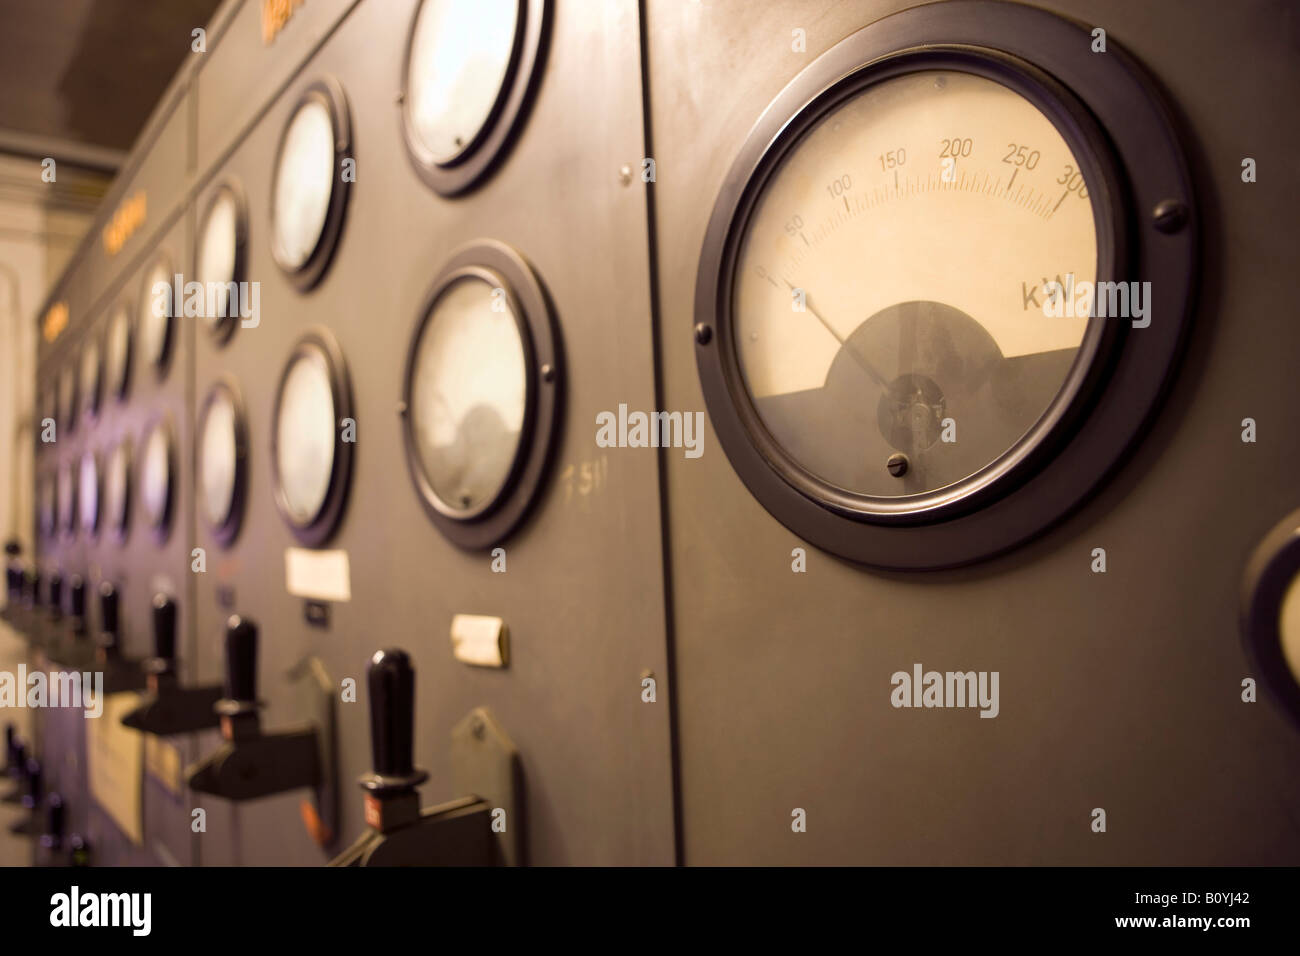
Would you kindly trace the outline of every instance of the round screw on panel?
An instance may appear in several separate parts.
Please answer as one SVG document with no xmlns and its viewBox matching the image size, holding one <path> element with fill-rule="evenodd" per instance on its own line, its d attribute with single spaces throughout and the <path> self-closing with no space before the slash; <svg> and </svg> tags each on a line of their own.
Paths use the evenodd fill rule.
<svg viewBox="0 0 1300 956">
<path fill-rule="evenodd" d="M 476 739 L 483 739 L 486 730 L 486 726 L 483 719 L 479 714 L 474 714 L 471 724 L 471 732 Z"/>
<path fill-rule="evenodd" d="M 888 458 L 886 464 L 887 469 L 892 476 L 897 477 L 902 477 L 908 472 L 910 463 L 906 455 L 901 453 L 895 453 Z"/>
<path fill-rule="evenodd" d="M 695 326 L 694 331 L 696 340 L 699 345 L 703 346 L 707 345 L 711 342 L 713 331 L 710 325 L 704 323 L 700 323 Z"/>
<path fill-rule="evenodd" d="M 1157 204 L 1153 212 L 1153 222 L 1157 230 L 1166 234 L 1171 234 L 1181 231 L 1187 224 L 1189 217 L 1188 207 L 1181 201 L 1170 199 L 1166 199 Z"/>
<path fill-rule="evenodd" d="M 550 383 L 555 380 L 555 367 L 548 363 L 541 366 L 540 372 L 543 382 Z"/>
<path fill-rule="evenodd" d="M 633 176 L 632 166 L 625 164 L 620 167 L 619 174 L 619 179 L 622 185 L 626 186 L 631 184 Z"/>
</svg>

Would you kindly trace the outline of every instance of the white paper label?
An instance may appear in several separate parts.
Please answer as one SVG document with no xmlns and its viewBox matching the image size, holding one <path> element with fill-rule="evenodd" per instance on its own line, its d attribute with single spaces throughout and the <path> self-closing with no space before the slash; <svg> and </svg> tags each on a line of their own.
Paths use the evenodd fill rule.
<svg viewBox="0 0 1300 956">
<path fill-rule="evenodd" d="M 333 602 L 345 602 L 351 600 L 350 581 L 350 568 L 348 552 L 344 550 L 318 550 L 298 548 L 287 548 L 285 554 L 286 589 L 290 595 L 303 598 Z"/>
<path fill-rule="evenodd" d="M 457 614 L 452 619 L 450 634 L 455 659 L 470 665 L 488 667 L 505 667 L 507 657 L 507 629 L 502 619 L 488 616 Z"/>
</svg>

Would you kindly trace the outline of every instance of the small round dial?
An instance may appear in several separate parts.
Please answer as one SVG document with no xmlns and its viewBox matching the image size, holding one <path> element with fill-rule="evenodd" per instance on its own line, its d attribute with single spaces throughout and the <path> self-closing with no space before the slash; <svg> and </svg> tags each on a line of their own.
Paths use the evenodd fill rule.
<svg viewBox="0 0 1300 956">
<path fill-rule="evenodd" d="M 196 253 L 197 280 L 204 284 L 204 289 L 212 289 L 211 302 L 205 302 L 204 320 L 210 332 L 219 340 L 224 340 L 234 328 L 242 307 L 248 307 L 231 294 L 231 287 L 238 289 L 241 278 L 241 250 L 244 239 L 245 220 L 239 195 L 229 184 L 224 184 L 213 194 L 200 227 Z"/>
<path fill-rule="evenodd" d="M 198 481 L 200 510 L 207 524 L 220 541 L 228 544 L 237 530 L 242 491 L 245 478 L 245 422 L 240 403 L 232 386 L 220 381 L 208 393 L 201 412 L 198 433 Z"/>
<path fill-rule="evenodd" d="M 66 462 L 59 468 L 57 493 L 58 503 L 58 523 L 61 530 L 70 535 L 76 532 L 77 512 L 77 475 L 73 462 Z"/>
<path fill-rule="evenodd" d="M 129 309 L 125 303 L 119 303 L 114 309 L 108 323 L 105 341 L 105 396 L 115 400 L 120 400 L 125 396 L 128 384 L 131 347 L 131 322 Z"/>
<path fill-rule="evenodd" d="M 139 472 L 139 497 L 145 518 L 157 534 L 164 535 L 169 528 L 174 490 L 172 441 L 170 430 L 165 421 L 159 421 L 150 428 L 143 442 Z"/>
<path fill-rule="evenodd" d="M 85 451 L 80 462 L 78 498 L 81 530 L 89 537 L 97 533 L 100 523 L 100 476 L 98 459 L 93 451 Z"/>
<path fill-rule="evenodd" d="M 518 321 L 501 291 L 483 278 L 466 276 L 453 281 L 437 300 L 417 342 L 410 414 L 421 466 L 439 507 L 451 515 L 465 517 L 482 511 L 495 501 L 505 486 L 517 458 L 524 421 L 528 382 L 525 351 Z"/>
<path fill-rule="evenodd" d="M 320 244 L 330 211 L 332 194 L 336 186 L 334 124 L 328 101 L 321 97 L 312 96 L 304 100 L 292 117 L 286 130 L 275 170 L 272 225 L 274 249 L 278 261 L 288 270 L 302 269 Z"/>
<path fill-rule="evenodd" d="M 139 332 L 142 359 L 146 367 L 152 368 L 160 376 L 165 373 L 170 355 L 173 321 L 173 280 L 168 258 L 159 256 L 146 272 L 139 300 L 140 304 L 137 325 Z"/>
<path fill-rule="evenodd" d="M 274 408 L 272 430 L 272 458 L 276 504 L 298 539 L 315 546 L 330 536 L 341 514 L 350 478 L 351 450 L 356 425 L 351 416 L 351 399 L 345 361 L 332 335 L 323 329 L 315 329 L 305 334 L 295 347 L 282 373 Z"/>
<path fill-rule="evenodd" d="M 130 465 L 130 444 L 128 439 L 123 438 L 114 445 L 107 458 L 104 479 L 104 503 L 102 520 L 107 528 L 119 537 L 124 536 L 127 530 L 129 515 Z"/>
<path fill-rule="evenodd" d="M 85 411 L 90 417 L 98 414 L 101 402 L 102 362 L 99 339 L 92 336 L 83 347 L 81 356 L 80 379 L 81 400 Z"/>
<path fill-rule="evenodd" d="M 435 163 L 448 164 L 471 148 L 480 136 L 502 94 L 506 82 L 520 24 L 520 0 L 478 0 L 473 5 L 454 0 L 424 0 L 415 21 L 408 63 L 408 91 L 411 126 L 420 144 Z"/>
</svg>

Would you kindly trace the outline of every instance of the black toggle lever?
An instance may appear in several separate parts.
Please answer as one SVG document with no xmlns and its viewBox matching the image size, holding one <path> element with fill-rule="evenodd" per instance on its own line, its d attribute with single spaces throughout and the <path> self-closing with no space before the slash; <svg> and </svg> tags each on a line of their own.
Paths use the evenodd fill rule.
<svg viewBox="0 0 1300 956">
<path fill-rule="evenodd" d="M 22 796 L 20 802 L 21 807 L 28 812 L 22 819 L 10 825 L 9 829 L 11 833 L 18 835 L 35 836 L 43 829 L 43 822 L 37 819 L 43 793 L 43 775 L 41 763 L 34 757 L 28 757 L 26 764 L 25 779 L 26 791 Z"/>
<path fill-rule="evenodd" d="M 140 662 L 125 658 L 121 652 L 118 592 L 111 582 L 103 581 L 99 587 L 101 631 L 95 641 L 95 665 L 104 672 L 104 694 L 142 690 L 146 684 L 146 677 L 140 667 Z"/>
<path fill-rule="evenodd" d="M 316 787 L 322 777 L 317 728 L 313 726 L 269 734 L 262 733 L 259 716 L 260 704 L 256 698 L 256 665 L 258 645 L 258 629 L 252 621 L 233 615 L 226 624 L 225 647 L 226 655 L 225 696 L 215 703 L 224 743 L 213 753 L 187 769 L 187 782 L 190 789 L 236 801 L 250 800 L 294 789 Z"/>
<path fill-rule="evenodd" d="M 413 766 L 414 674 L 409 657 L 403 650 L 383 650 L 372 656 L 368 668 L 373 772 L 363 776 L 365 822 L 370 829 L 329 865 L 338 866 L 490 865 L 498 860 L 492 827 L 493 806 L 479 796 L 467 796 L 421 811 L 417 787 L 427 779 L 427 774 Z"/>
<path fill-rule="evenodd" d="M 214 707 L 223 696 L 222 685 L 181 686 L 177 672 L 176 649 L 177 605 L 169 596 L 159 593 L 152 601 L 152 620 L 154 656 L 144 661 L 142 667 L 148 693 L 139 706 L 123 716 L 122 723 L 134 729 L 160 736 L 182 734 L 219 726 L 219 719 Z"/>
<path fill-rule="evenodd" d="M 86 613 L 86 587 L 82 576 L 73 574 L 67 581 L 67 606 L 66 620 L 61 622 L 62 609 L 60 600 L 63 590 L 63 580 L 57 572 L 51 575 L 49 586 L 51 610 L 51 632 L 47 641 L 48 652 L 55 663 L 62 667 L 73 670 L 88 670 L 94 663 L 93 643 L 88 640 L 88 621 Z"/>
</svg>

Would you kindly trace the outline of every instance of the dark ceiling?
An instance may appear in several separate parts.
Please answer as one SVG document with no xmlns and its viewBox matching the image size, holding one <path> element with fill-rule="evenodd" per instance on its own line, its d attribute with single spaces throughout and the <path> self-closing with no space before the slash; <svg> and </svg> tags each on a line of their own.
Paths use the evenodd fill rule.
<svg viewBox="0 0 1300 956">
<path fill-rule="evenodd" d="M 192 30 L 207 25 L 220 0 L 0 0 L 0 133 L 128 151 L 166 87 L 190 51 Z"/>
</svg>

